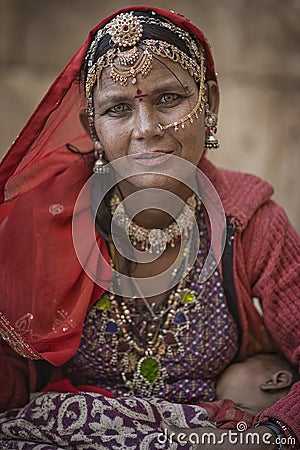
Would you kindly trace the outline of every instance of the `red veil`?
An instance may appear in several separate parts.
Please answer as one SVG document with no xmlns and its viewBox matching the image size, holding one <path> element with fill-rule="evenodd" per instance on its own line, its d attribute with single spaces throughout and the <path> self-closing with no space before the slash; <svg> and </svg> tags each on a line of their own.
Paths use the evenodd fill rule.
<svg viewBox="0 0 300 450">
<path fill-rule="evenodd" d="M 79 119 L 79 110 L 86 107 L 85 93 L 81 81 L 81 70 L 85 55 L 96 32 L 118 13 L 135 9 L 148 10 L 147 6 L 125 8 L 116 12 L 99 23 L 89 34 L 84 43 L 53 83 L 3 160 L 0 170 L 1 195 L 0 220 L 1 283 L 0 306 L 0 330 L 4 339 L 20 354 L 29 358 L 43 358 L 58 366 L 71 358 L 79 345 L 83 323 L 87 308 L 102 292 L 86 274 L 77 260 L 72 238 L 72 217 L 75 201 L 83 185 L 91 173 L 90 157 L 73 153 L 66 148 L 67 143 L 74 145 L 82 152 L 89 152 L 92 148 L 91 140 L 84 132 Z M 169 18 L 176 24 L 197 36 L 205 49 L 208 79 L 216 79 L 213 61 L 207 41 L 201 31 L 185 18 L 172 12 L 150 7 L 157 13 Z M 90 205 L 87 199 L 86 207 L 80 212 L 83 223 L 91 223 Z M 100 250 L 108 261 L 108 253 L 105 244 L 98 238 Z M 93 243 L 87 251 L 87 257 L 93 256 Z M 110 275 L 103 273 L 104 279 Z M 104 268 L 98 267 L 99 272 Z"/>
</svg>

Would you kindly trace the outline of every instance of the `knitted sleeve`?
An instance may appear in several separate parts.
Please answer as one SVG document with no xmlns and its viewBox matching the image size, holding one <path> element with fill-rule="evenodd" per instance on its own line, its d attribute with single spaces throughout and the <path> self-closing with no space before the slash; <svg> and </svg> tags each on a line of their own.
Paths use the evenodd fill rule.
<svg viewBox="0 0 300 450">
<path fill-rule="evenodd" d="M 248 235 L 248 242 L 252 241 L 253 245 L 248 246 L 248 260 L 250 267 L 252 290 L 252 294 L 260 299 L 263 312 L 263 317 L 265 324 L 281 350 L 292 363 L 299 365 L 300 353 L 300 244 L 299 237 L 291 225 L 284 211 L 274 201 L 269 201 L 261 208 L 251 226 L 249 231 L 252 235 L 252 240 Z M 300 382 L 297 382 L 287 395 L 257 417 L 257 422 L 273 418 L 281 421 L 290 427 L 300 441 Z"/>
</svg>

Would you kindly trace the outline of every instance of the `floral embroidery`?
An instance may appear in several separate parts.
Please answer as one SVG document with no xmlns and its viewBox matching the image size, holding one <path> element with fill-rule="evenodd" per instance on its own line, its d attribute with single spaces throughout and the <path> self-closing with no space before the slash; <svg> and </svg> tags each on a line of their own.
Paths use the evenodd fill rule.
<svg viewBox="0 0 300 450">
<path fill-rule="evenodd" d="M 110 399 L 94 393 L 67 394 L 53 393 L 43 393 L 23 408 L 0 416 L 0 447 L 4 448 L 17 449 L 52 450 L 60 448 L 70 448 L 96 450 L 103 449 L 152 450 L 156 449 L 167 450 L 189 450 L 190 446 L 183 446 L 174 442 L 166 446 L 161 425 L 163 420 L 176 420 L 177 425 L 183 427 L 195 427 L 212 425 L 207 419 L 206 410 L 199 406 L 174 404 L 161 399 L 128 398 Z"/>
</svg>

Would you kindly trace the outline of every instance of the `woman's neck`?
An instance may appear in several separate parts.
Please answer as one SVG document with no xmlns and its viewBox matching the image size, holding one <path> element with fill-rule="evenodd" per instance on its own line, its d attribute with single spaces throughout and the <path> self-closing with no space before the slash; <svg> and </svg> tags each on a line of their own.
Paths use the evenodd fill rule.
<svg viewBox="0 0 300 450">
<path fill-rule="evenodd" d="M 130 189 L 126 186 L 122 185 L 119 188 L 121 200 L 125 199 L 135 192 L 140 192 L 140 197 L 142 200 L 142 204 L 139 208 L 135 202 L 126 203 L 126 212 L 133 222 L 142 227 L 149 229 L 156 228 L 160 228 L 160 229 L 168 227 L 178 216 L 187 200 L 192 194 L 191 189 L 186 186 L 183 186 L 180 193 L 177 192 L 171 193 L 176 195 L 178 201 L 172 201 L 169 191 L 165 191 L 161 189 L 157 190 L 145 189 Z"/>
</svg>

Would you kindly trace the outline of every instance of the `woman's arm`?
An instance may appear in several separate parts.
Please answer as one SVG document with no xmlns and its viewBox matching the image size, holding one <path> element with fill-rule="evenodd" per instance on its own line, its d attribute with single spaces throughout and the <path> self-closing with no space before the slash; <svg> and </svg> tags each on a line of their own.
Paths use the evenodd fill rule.
<svg viewBox="0 0 300 450">
<path fill-rule="evenodd" d="M 300 342 L 300 239 L 290 223 L 282 208 L 272 201 L 267 201 L 256 213 L 248 225 L 241 239 L 243 249 L 242 253 L 249 283 L 249 290 L 252 297 L 256 297 L 260 300 L 263 313 L 263 321 L 279 348 L 291 363 L 299 366 Z M 257 416 L 256 423 L 266 422 L 270 419 L 278 420 L 289 427 L 300 441 L 300 384 L 298 381 L 287 395 L 268 409 Z"/>
</svg>

